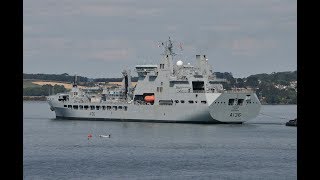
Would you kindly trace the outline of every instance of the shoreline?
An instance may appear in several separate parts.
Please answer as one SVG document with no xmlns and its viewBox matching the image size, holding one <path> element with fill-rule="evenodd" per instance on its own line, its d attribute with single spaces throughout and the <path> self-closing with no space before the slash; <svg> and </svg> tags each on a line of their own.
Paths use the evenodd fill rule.
<svg viewBox="0 0 320 180">
<path fill-rule="evenodd" d="M 23 96 L 23 101 L 46 101 L 46 96 Z"/>
</svg>

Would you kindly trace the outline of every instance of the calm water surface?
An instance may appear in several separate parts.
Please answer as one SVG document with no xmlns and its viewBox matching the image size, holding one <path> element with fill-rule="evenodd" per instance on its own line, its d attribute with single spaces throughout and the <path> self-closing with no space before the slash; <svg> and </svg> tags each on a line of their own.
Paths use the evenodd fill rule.
<svg viewBox="0 0 320 180">
<path fill-rule="evenodd" d="M 49 105 L 45 102 L 24 102 L 23 141 L 23 178 L 35 180 L 40 179 L 95 179 L 297 179 L 297 127 L 285 127 L 284 123 L 297 116 L 297 105 L 284 105 L 274 106 L 268 105 L 262 106 L 261 115 L 241 125 L 210 125 L 186 124 L 127 122 L 122 122 L 55 120 L 55 113 L 49 110 Z M 112 134 L 112 138 L 99 138 L 99 134 Z M 94 136 L 90 139 L 86 139 L 89 132 Z"/>
</svg>

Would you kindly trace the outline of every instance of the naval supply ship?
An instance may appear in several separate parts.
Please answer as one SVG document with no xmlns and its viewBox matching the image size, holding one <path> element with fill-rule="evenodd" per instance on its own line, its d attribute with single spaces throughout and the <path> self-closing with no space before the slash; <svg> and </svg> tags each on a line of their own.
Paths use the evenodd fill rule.
<svg viewBox="0 0 320 180">
<path fill-rule="evenodd" d="M 161 122 L 188 123 L 235 123 L 240 124 L 256 117 L 259 113 L 261 104 L 256 94 L 253 90 L 246 89 L 238 90 L 224 90 L 222 80 L 215 77 L 206 55 L 196 55 L 196 65 L 186 64 L 181 60 L 174 59 L 176 55 L 173 51 L 173 43 L 169 36 L 169 40 L 160 44 L 165 48 L 160 64 L 147 64 L 135 66 L 135 70 L 138 75 L 138 79 L 137 83 L 134 87 L 131 82 L 131 75 L 130 70 L 126 70 L 122 71 L 123 78 L 121 87 L 114 90 L 104 89 L 101 94 L 91 94 L 87 93 L 78 87 L 77 83 L 76 76 L 71 91 L 67 93 L 61 93 L 47 97 L 50 108 L 56 115 L 56 119 L 94 120 L 117 121 L 138 121 Z"/>
</svg>

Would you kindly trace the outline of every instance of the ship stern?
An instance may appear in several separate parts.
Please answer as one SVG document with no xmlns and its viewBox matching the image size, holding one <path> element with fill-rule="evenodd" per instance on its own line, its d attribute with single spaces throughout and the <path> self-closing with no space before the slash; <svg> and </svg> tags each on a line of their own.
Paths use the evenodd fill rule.
<svg viewBox="0 0 320 180">
<path fill-rule="evenodd" d="M 224 92 L 211 103 L 209 107 L 209 111 L 212 118 L 220 122 L 225 123 L 242 123 L 258 116 L 259 113 L 261 108 L 261 104 L 257 96 L 254 92 Z"/>
</svg>

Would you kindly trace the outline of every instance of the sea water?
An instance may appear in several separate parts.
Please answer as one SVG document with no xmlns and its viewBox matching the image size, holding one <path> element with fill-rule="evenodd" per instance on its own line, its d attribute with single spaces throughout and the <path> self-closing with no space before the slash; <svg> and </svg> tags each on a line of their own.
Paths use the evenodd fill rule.
<svg viewBox="0 0 320 180">
<path fill-rule="evenodd" d="M 82 121 L 72 120 L 55 120 L 55 115 L 46 102 L 23 102 L 23 178 L 32 180 L 47 179 L 168 179 L 297 179 L 297 128 L 283 125 L 289 120 L 297 117 L 297 105 L 263 105 L 259 116 L 241 125 L 237 124 L 188 124 L 137 122 Z M 111 138 L 100 138 L 99 135 L 107 135 L 111 134 Z M 92 138 L 88 138 L 88 134 L 92 134 Z"/>
</svg>

